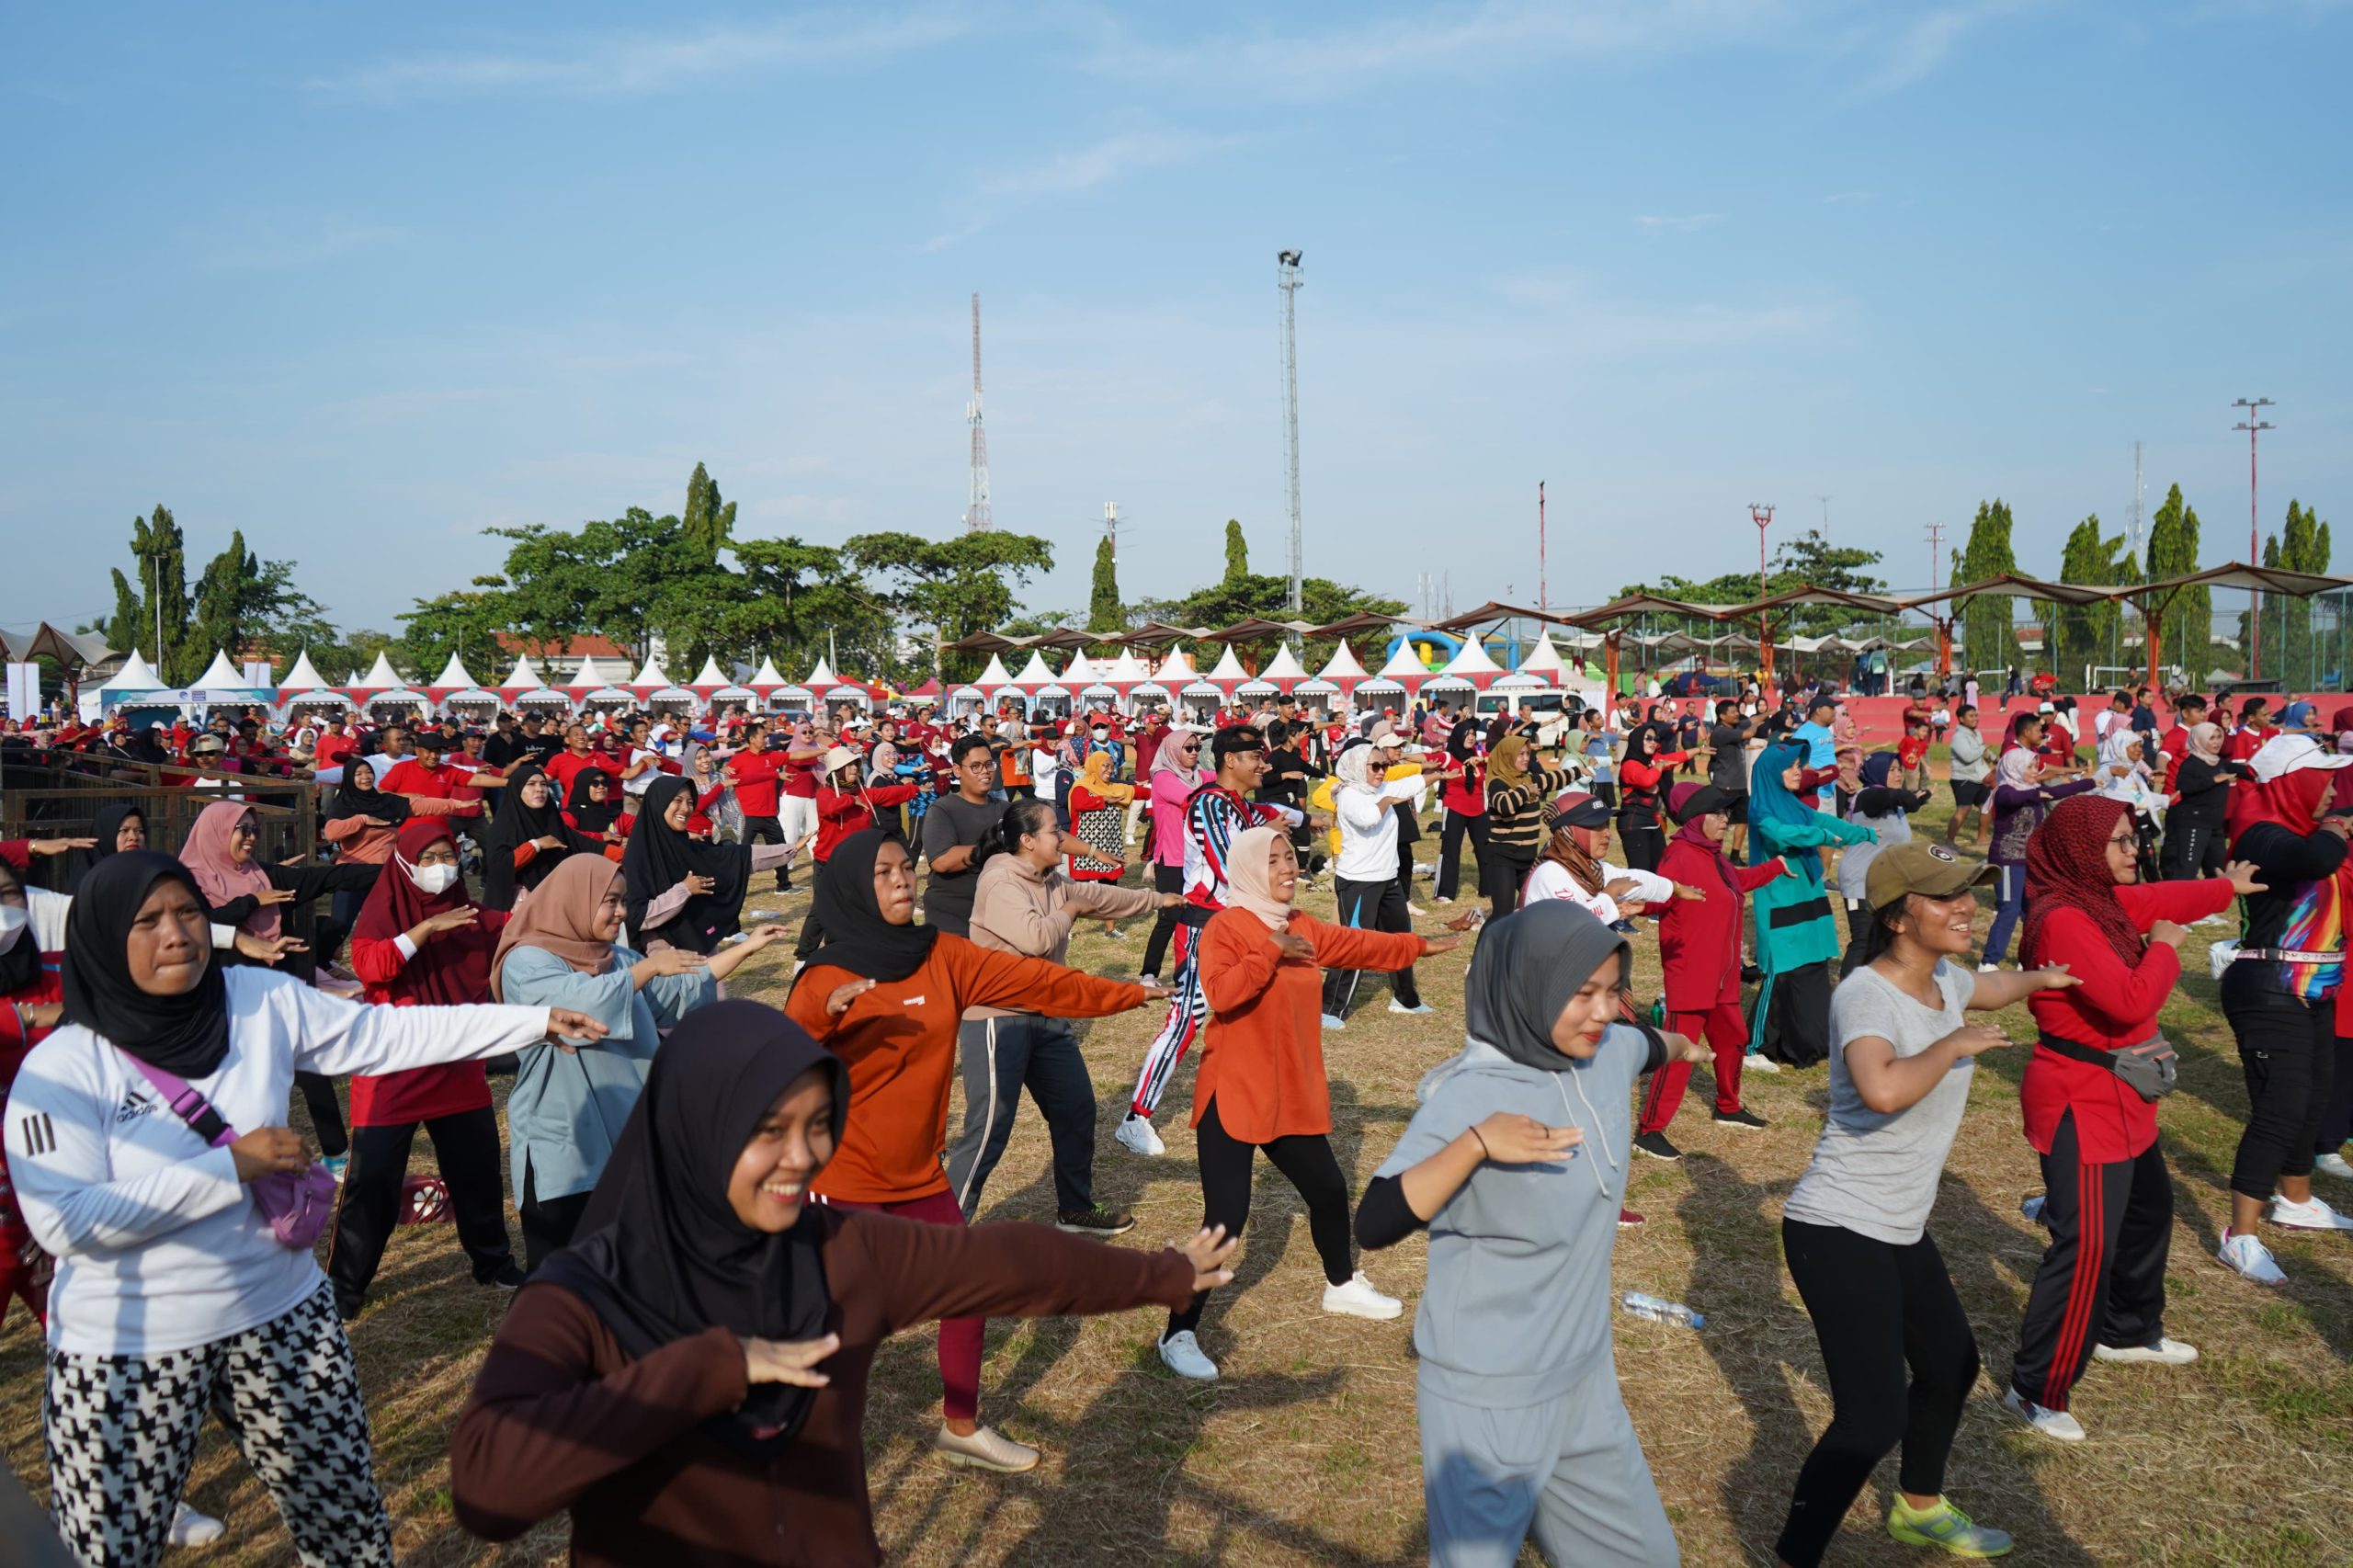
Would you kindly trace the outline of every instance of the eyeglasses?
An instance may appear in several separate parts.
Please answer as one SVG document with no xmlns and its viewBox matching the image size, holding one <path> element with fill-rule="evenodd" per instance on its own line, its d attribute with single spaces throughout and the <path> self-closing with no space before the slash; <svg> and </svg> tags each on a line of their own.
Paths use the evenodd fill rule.
<svg viewBox="0 0 2353 1568">
<path fill-rule="evenodd" d="M 2138 843 L 2137 834 L 2127 832 L 2112 835 L 2106 843 L 2112 847 L 2137 848 Z"/>
</svg>

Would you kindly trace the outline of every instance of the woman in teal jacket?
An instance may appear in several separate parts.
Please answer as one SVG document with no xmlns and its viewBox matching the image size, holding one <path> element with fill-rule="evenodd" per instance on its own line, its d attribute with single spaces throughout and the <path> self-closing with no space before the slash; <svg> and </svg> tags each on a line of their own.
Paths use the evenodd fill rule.
<svg viewBox="0 0 2353 1568">
<path fill-rule="evenodd" d="M 1786 741 L 1766 747 L 1754 767 L 1749 800 L 1749 861 L 1756 866 L 1779 856 L 1786 871 L 1754 894 L 1757 960 L 1764 977 L 1753 1015 L 1750 1053 L 1794 1067 L 1810 1067 L 1827 1058 L 1832 963 L 1841 953 L 1838 931 L 1827 891 L 1820 846 L 1867 842 L 1876 837 L 1871 830 L 1818 811 L 1799 797 L 1806 749 L 1802 743 Z"/>
</svg>

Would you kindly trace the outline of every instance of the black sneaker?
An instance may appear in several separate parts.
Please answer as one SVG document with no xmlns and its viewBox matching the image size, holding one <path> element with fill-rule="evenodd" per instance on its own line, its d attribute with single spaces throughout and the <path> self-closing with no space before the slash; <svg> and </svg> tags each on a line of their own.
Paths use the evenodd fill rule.
<svg viewBox="0 0 2353 1568">
<path fill-rule="evenodd" d="M 1682 1156 L 1679 1150 L 1662 1131 L 1639 1134 L 1632 1142 L 1635 1149 L 1650 1156 L 1669 1162 L 1679 1161 Z"/>
<path fill-rule="evenodd" d="M 1754 1129 L 1765 1129 L 1770 1124 L 1744 1107 L 1730 1112 L 1718 1111 L 1714 1113 L 1713 1119 L 1717 1125 Z"/>
<path fill-rule="evenodd" d="M 1745 984 L 1754 984 L 1761 982 L 1763 972 L 1757 965 L 1744 962 L 1740 973 L 1741 983 Z"/>
<path fill-rule="evenodd" d="M 1108 1237 L 1122 1233 L 1135 1227 L 1136 1221 L 1131 1214 L 1111 1209 L 1098 1203 L 1088 1210 L 1059 1212 L 1056 1229 L 1066 1233 Z"/>
<path fill-rule="evenodd" d="M 527 1281 L 527 1278 L 520 1268 L 511 1260 L 506 1262 L 491 1278 L 477 1279 L 480 1284 L 509 1291 L 517 1290 Z"/>
</svg>

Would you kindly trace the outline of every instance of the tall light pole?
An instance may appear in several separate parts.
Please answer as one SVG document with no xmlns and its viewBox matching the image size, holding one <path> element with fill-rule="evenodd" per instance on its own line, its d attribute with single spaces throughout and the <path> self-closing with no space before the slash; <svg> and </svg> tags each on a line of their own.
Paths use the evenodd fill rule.
<svg viewBox="0 0 2353 1568">
<path fill-rule="evenodd" d="M 2251 566 L 2259 565 L 2259 517 L 2257 509 L 2257 487 L 2256 444 L 2259 432 L 2276 427 L 2260 417 L 2260 410 L 2275 404 L 2269 398 L 2246 399 L 2234 400 L 2233 407 L 2246 410 L 2245 417 L 2233 428 L 2249 433 L 2250 464 L 2250 542 L 2248 562 Z M 2249 678 L 2259 678 L 2260 618 L 2260 594 L 2251 591 L 2249 624 Z"/>
<path fill-rule="evenodd" d="M 1773 518 L 1774 506 L 1751 503 L 1749 508 L 1759 537 L 1759 601 L 1768 594 L 1766 546 L 1766 532 Z M 1768 683 L 1772 674 L 1772 650 L 1768 631 L 1768 612 L 1759 609 L 1759 635 L 1762 672 Z"/>
<path fill-rule="evenodd" d="M 1295 348 L 1295 292 L 1302 285 L 1299 273 L 1304 253 L 1298 250 L 1279 251 L 1279 285 L 1282 297 L 1282 345 L 1285 409 L 1287 472 L 1290 532 L 1288 608 L 1295 615 L 1302 609 L 1302 553 L 1301 517 L 1299 443 Z"/>
<path fill-rule="evenodd" d="M 1549 609 L 1546 559 L 1547 553 L 1545 483 L 1540 481 L 1539 491 L 1540 552 L 1540 581 L 1539 609 Z"/>
</svg>

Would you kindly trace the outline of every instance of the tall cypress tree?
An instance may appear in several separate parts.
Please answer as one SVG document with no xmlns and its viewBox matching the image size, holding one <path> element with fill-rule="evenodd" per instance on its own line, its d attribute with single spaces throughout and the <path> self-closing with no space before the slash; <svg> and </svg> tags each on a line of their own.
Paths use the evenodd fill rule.
<svg viewBox="0 0 2353 1568">
<path fill-rule="evenodd" d="M 1116 554 L 1113 540 L 1107 535 L 1098 544 L 1094 563 L 1088 629 L 1097 631 L 1117 631 L 1124 626 L 1125 620 L 1116 577 Z"/>
<path fill-rule="evenodd" d="M 710 477 L 704 464 L 698 462 L 690 477 L 680 532 L 694 555 L 696 564 L 705 566 L 716 563 L 720 550 L 730 543 L 736 507 L 733 502 L 722 502 L 719 488 Z"/>
<path fill-rule="evenodd" d="M 2210 589 L 2200 587 L 2177 593 L 2166 608 L 2161 633 L 2160 659 L 2179 665 L 2192 685 L 2201 684 L 2211 664 L 2211 597 Z M 2152 516 L 2147 548 L 2147 581 L 2158 581 L 2188 574 L 2198 570 L 2200 523 L 2194 509 L 2186 505 L 2177 483 Z"/>
<path fill-rule="evenodd" d="M 1223 581 L 1228 584 L 1237 583 L 1249 575 L 1246 542 L 1238 519 L 1229 519 L 1225 528 L 1225 569 Z"/>
<path fill-rule="evenodd" d="M 209 649 L 194 650 L 187 632 L 189 618 L 184 538 L 170 511 L 159 504 L 150 518 L 134 518 L 131 548 L 138 568 L 142 634 L 138 646 L 156 642 L 159 623 L 161 645 L 155 648 L 152 664 L 159 675 L 173 686 L 184 685 L 200 674 L 212 654 Z"/>
<path fill-rule="evenodd" d="M 1977 670 L 2006 669 L 2018 661 L 2019 652 L 2013 626 L 2012 596 L 1984 595 L 1970 599 L 1962 610 L 1963 641 L 1969 664 Z M 2017 570 L 2011 541 L 2013 518 L 2006 503 L 1998 498 L 1980 504 L 1961 555 L 1961 577 L 1964 585 Z"/>
</svg>

